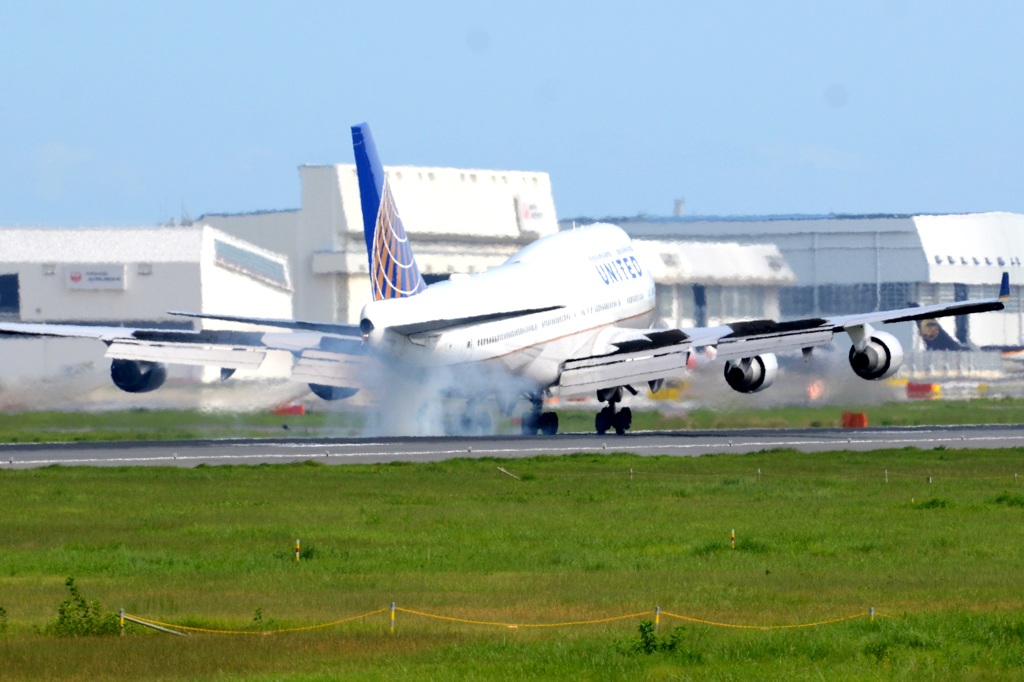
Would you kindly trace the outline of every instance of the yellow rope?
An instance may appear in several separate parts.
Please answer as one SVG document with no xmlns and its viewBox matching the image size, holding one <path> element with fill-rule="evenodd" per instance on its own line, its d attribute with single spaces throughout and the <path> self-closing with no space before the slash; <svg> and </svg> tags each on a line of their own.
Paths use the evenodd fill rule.
<svg viewBox="0 0 1024 682">
<path fill-rule="evenodd" d="M 832 624 L 866 617 L 870 614 L 859 614 L 851 616 L 829 620 L 810 623 L 790 625 L 745 625 L 731 624 L 695 618 L 664 611 L 660 611 L 662 615 L 686 621 L 719 627 L 740 629 L 775 630 L 805 628 Z"/>
<path fill-rule="evenodd" d="M 396 607 L 395 610 L 414 615 L 440 620 L 477 625 L 499 626 L 512 629 L 525 628 L 544 628 L 596 624 L 637 618 L 649 614 L 647 611 L 626 615 L 600 619 L 555 623 L 531 624 L 484 621 L 460 618 L 422 612 L 404 608 Z"/>
<path fill-rule="evenodd" d="M 515 623 L 479 620 L 447 616 L 395 606 L 394 611 L 432 619 L 474 625 L 506 627 L 510 629 L 529 628 L 548 628 L 598 624 L 638 618 L 651 615 L 649 611 L 645 611 L 619 616 L 596 619 L 553 623 Z M 267 635 L 281 633 L 306 631 L 325 628 L 391 611 L 388 607 L 326 623 L 307 626 L 269 630 L 237 630 L 204 628 L 173 624 L 145 618 L 133 614 L 125 613 L 124 615 L 145 623 L 174 629 L 215 634 Z M 817 622 L 790 625 L 746 625 L 725 623 L 692 617 L 661 610 L 661 615 L 689 622 L 725 628 L 759 630 L 777 630 L 807 628 L 838 623 L 867 617 L 871 614 L 860 614 Z M 885 617 L 876 613 L 875 618 Z"/>
<path fill-rule="evenodd" d="M 173 624 L 147 619 L 133 614 L 125 613 L 125 615 L 143 622 L 159 626 L 190 631 L 217 634 L 267 635 L 279 633 L 305 631 L 330 627 L 347 622 L 364 618 L 386 612 L 387 607 L 374 611 L 326 623 L 309 626 L 258 631 L 246 630 L 212 629 Z"/>
</svg>

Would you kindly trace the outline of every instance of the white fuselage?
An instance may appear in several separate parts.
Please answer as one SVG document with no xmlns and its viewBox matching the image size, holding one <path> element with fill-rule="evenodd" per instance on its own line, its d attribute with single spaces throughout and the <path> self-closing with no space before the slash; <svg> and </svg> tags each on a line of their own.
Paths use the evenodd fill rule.
<svg viewBox="0 0 1024 682">
<path fill-rule="evenodd" d="M 384 358 L 424 368 L 475 364 L 520 375 L 542 390 L 557 384 L 563 363 L 568 358 L 607 353 L 615 349 L 602 342 L 602 331 L 615 327 L 649 328 L 654 311 L 654 282 L 645 265 L 641 263 L 627 234 L 615 225 L 600 224 L 552 234 L 526 246 L 500 266 L 487 271 L 435 284 L 414 297 L 371 302 L 364 307 L 361 317 L 374 325 L 367 339 Z M 439 320 L 461 320 L 478 316 L 551 308 L 555 309 L 490 321 L 466 323 L 430 331 L 402 335 L 388 329 Z"/>
</svg>

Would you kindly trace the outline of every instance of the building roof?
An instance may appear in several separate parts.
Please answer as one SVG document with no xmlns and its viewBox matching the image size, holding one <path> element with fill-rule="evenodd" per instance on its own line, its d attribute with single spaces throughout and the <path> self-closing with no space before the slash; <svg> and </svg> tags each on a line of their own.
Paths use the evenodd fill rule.
<svg viewBox="0 0 1024 682">
<path fill-rule="evenodd" d="M 199 263 L 207 254 L 217 264 L 287 290 L 291 288 L 285 256 L 260 248 L 208 225 L 186 227 L 96 228 L 0 228 L 0 262 L 9 263 Z"/>
<path fill-rule="evenodd" d="M 71 261 L 81 262 L 194 262 L 199 260 L 203 242 L 203 227 L 142 227 L 138 228 L 0 228 L 0 261 L 35 263 Z"/>
<path fill-rule="evenodd" d="M 706 284 L 785 285 L 795 283 L 796 277 L 775 245 L 769 244 L 742 245 L 738 243 L 688 242 L 652 240 L 634 240 L 633 245 L 658 284 L 697 283 Z"/>
<path fill-rule="evenodd" d="M 997 284 L 1002 271 L 1010 271 L 1012 281 L 1024 280 L 1024 215 L 1000 212 L 954 214 L 880 214 L 833 216 L 667 217 L 635 217 L 618 222 L 633 237 L 702 241 L 734 239 L 742 243 L 775 243 L 791 263 L 801 253 L 816 251 L 820 254 L 833 253 L 832 260 L 821 254 L 814 268 L 816 282 L 850 281 L 927 281 L 939 283 Z M 875 257 L 857 259 L 856 252 L 877 253 Z M 810 271 L 797 265 L 797 269 L 805 279 Z"/>
</svg>

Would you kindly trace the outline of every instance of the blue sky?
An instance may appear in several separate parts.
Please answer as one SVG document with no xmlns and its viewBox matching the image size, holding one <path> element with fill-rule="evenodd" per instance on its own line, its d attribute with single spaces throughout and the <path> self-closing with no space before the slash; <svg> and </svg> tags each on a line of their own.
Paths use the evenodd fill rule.
<svg viewBox="0 0 1024 682">
<path fill-rule="evenodd" d="M 24 0 L 0 3 L 0 225 L 145 225 L 182 215 L 298 207 L 298 165 L 352 161 L 348 125 L 369 120 L 385 163 L 548 171 L 560 217 L 671 214 L 674 199 L 685 198 L 688 213 L 707 215 L 822 213 L 1024 211 L 1024 40 L 1024 2 L 877 2 L 452 2 L 53 2 Z"/>
</svg>

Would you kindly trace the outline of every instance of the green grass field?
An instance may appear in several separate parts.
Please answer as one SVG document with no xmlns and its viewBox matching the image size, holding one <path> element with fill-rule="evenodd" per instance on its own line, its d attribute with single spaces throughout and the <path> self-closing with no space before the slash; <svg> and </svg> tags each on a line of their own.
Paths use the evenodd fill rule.
<svg viewBox="0 0 1024 682">
<path fill-rule="evenodd" d="M 517 460 L 459 460 L 425 465 L 150 468 L 58 468 L 0 472 L 2 539 L 0 558 L 0 676 L 4 679 L 297 680 L 360 679 L 1014 679 L 1024 675 L 1024 495 L 1020 451 L 899 450 L 866 454 L 781 452 L 689 458 L 578 455 Z M 189 626 L 257 631 L 313 625 L 382 609 L 394 600 L 399 608 L 470 620 L 521 624 L 516 628 L 430 619 L 401 611 L 391 635 L 386 612 L 326 629 L 289 633 L 174 637 L 129 626 L 127 636 L 62 638 L 39 632 L 55 618 L 71 575 L 87 599 L 149 618 Z M 671 614 L 747 626 L 792 625 L 856 616 L 853 620 L 804 629 L 731 629 L 661 616 L 660 642 L 666 643 L 679 625 L 671 650 L 643 652 L 638 632 L 642 618 L 543 629 L 522 626 L 652 613 L 656 605 Z M 292 545 L 300 537 L 305 558 L 295 563 Z M 864 617 L 871 606 L 880 614 L 873 622 Z"/>
</svg>

